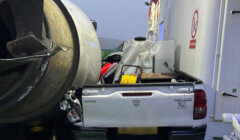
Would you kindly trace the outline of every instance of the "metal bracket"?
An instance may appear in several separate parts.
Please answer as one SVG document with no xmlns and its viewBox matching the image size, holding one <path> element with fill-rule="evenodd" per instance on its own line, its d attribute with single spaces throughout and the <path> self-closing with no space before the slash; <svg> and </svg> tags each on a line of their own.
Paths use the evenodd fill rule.
<svg viewBox="0 0 240 140">
<path fill-rule="evenodd" d="M 69 49 L 66 47 L 64 47 L 53 43 L 50 39 L 44 38 L 43 37 L 43 41 L 39 40 L 36 36 L 32 35 L 28 36 L 23 38 L 12 41 L 7 44 L 7 47 L 9 51 L 15 58 L 5 59 L 0 59 L 0 71 L 3 71 L 19 66 L 35 61 L 40 60 L 44 58 L 49 58 L 55 55 L 59 52 L 62 51 L 66 52 Z"/>
<path fill-rule="evenodd" d="M 53 50 L 44 54 L 39 55 L 35 55 L 26 57 L 15 58 L 11 59 L 0 59 L 0 71 L 4 71 L 15 67 L 19 66 L 35 61 L 45 58 L 48 58 L 53 56 L 59 52 L 61 51 L 65 51 L 68 49 L 58 46 L 56 46 Z"/>
<path fill-rule="evenodd" d="M 174 70 L 170 67 L 169 68 L 169 64 L 166 62 L 163 63 L 163 64 L 173 75 L 177 75 Z"/>
<path fill-rule="evenodd" d="M 222 96 L 225 96 L 237 98 L 239 96 L 231 94 L 224 92 L 223 91 Z"/>
<path fill-rule="evenodd" d="M 232 10 L 231 13 L 232 15 L 236 14 L 240 14 L 240 11 L 236 10 Z"/>
<path fill-rule="evenodd" d="M 44 52 L 46 52 L 51 48 L 53 48 L 53 42 L 49 39 L 45 37 L 43 37 L 43 41 L 39 39 L 39 38 L 32 34 L 32 35 L 27 36 L 11 41 L 7 43 L 7 48 L 9 52 L 12 56 L 17 58 L 20 57 L 24 57 L 33 55 L 40 54 Z"/>
</svg>

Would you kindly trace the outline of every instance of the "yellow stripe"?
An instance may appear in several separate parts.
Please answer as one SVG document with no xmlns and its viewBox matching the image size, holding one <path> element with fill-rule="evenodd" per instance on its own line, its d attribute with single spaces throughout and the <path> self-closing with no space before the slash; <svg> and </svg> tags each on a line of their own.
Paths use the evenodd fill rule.
<svg viewBox="0 0 240 140">
<path fill-rule="evenodd" d="M 135 135 L 153 135 L 158 134 L 158 128 L 156 127 L 150 127 L 152 128 L 148 127 L 143 127 L 139 128 L 118 128 L 118 134 L 122 134 Z"/>
</svg>

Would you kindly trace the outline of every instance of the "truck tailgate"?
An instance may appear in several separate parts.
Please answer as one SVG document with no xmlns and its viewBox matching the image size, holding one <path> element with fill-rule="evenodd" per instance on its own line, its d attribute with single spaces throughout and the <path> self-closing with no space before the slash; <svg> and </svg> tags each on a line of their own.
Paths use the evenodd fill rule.
<svg viewBox="0 0 240 140">
<path fill-rule="evenodd" d="M 159 86 L 155 85 L 149 86 L 140 85 L 142 86 L 132 85 L 134 86 L 118 87 L 111 86 L 109 87 L 84 87 L 83 90 L 82 100 L 83 110 L 83 121 L 84 127 L 149 127 L 172 126 L 193 126 L 194 121 L 193 118 L 193 110 L 194 102 L 193 85 L 189 86 L 190 85 L 184 86 L 180 85 L 172 86 Z"/>
</svg>

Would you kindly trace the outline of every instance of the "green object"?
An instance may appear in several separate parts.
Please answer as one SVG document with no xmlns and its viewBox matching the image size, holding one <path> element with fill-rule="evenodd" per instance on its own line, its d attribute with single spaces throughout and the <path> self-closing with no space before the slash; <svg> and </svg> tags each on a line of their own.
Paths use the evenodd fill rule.
<svg viewBox="0 0 240 140">
<path fill-rule="evenodd" d="M 233 89 L 232 92 L 235 93 L 237 92 L 237 89 Z"/>
<path fill-rule="evenodd" d="M 119 52 L 123 51 L 124 42 L 121 44 L 116 48 L 112 51 L 112 53 Z"/>
<path fill-rule="evenodd" d="M 107 56 L 111 54 L 113 50 L 106 49 L 102 49 L 101 52 L 102 56 L 102 60 L 104 60 Z"/>
<path fill-rule="evenodd" d="M 123 48 L 124 43 L 121 44 L 116 48 L 114 50 L 108 49 L 103 49 L 101 50 L 102 56 L 102 60 L 103 60 L 109 55 L 116 52 L 121 52 Z"/>
</svg>

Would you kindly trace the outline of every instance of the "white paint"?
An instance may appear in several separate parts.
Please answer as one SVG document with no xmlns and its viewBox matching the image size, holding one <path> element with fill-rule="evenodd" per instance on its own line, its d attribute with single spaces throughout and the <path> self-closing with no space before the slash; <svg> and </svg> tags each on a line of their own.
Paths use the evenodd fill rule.
<svg viewBox="0 0 240 140">
<path fill-rule="evenodd" d="M 240 10 L 240 1 L 238 0 L 226 0 L 226 2 L 224 16 L 223 28 L 221 48 L 219 70 L 217 82 L 217 87 L 216 89 L 217 91 L 215 107 L 215 119 L 219 120 L 221 117 L 222 113 L 240 113 L 240 98 L 238 97 L 228 97 L 222 96 L 222 93 L 225 92 L 229 94 L 229 95 L 233 95 L 238 96 L 240 92 L 240 73 L 239 75 L 240 68 L 240 64 L 239 62 L 240 58 L 239 51 L 240 51 L 239 47 L 240 41 L 239 37 L 240 31 L 240 14 L 234 14 L 234 15 L 230 12 L 233 10 Z M 233 93 L 233 89 L 237 89 L 237 93 Z"/>
<path fill-rule="evenodd" d="M 105 90 L 116 90 L 114 91 L 104 91 L 105 94 L 101 94 L 101 92 L 97 95 L 83 95 L 83 107 L 84 127 L 165 127 L 163 126 L 172 127 L 185 127 L 194 127 L 201 126 L 205 124 L 205 119 L 197 120 L 193 120 L 194 94 L 191 92 L 177 93 L 177 90 L 182 89 L 187 87 L 176 87 L 175 85 L 174 90 L 170 90 L 166 87 L 157 87 L 157 90 L 150 90 L 132 87 L 133 90 L 126 89 L 126 91 L 122 91 L 118 89 L 114 88 L 109 88 Z M 138 93 L 149 92 L 153 94 L 149 96 L 136 96 L 130 97 L 122 96 L 122 93 Z"/>
<path fill-rule="evenodd" d="M 230 133 L 232 128 L 230 124 L 220 122 L 222 113 L 240 113 L 240 99 L 238 98 L 222 97 L 222 92 L 225 91 L 231 94 L 234 87 L 240 90 L 240 74 L 239 51 L 240 38 L 239 40 L 240 27 L 239 29 L 240 21 L 239 14 L 234 15 L 230 15 L 230 10 L 239 10 L 240 0 L 203 0 L 199 1 L 179 0 L 169 0 L 167 9 L 168 9 L 165 19 L 164 40 L 174 40 L 176 44 L 176 68 L 200 79 L 204 82 L 203 88 L 204 88 L 207 94 L 208 102 L 208 125 L 207 129 L 206 140 L 212 140 L 212 136 L 222 137 L 222 136 Z M 192 21 L 195 10 L 198 10 L 199 14 L 199 18 L 198 29 L 196 37 L 196 49 L 189 49 L 190 40 L 192 39 L 191 32 Z"/>
</svg>

